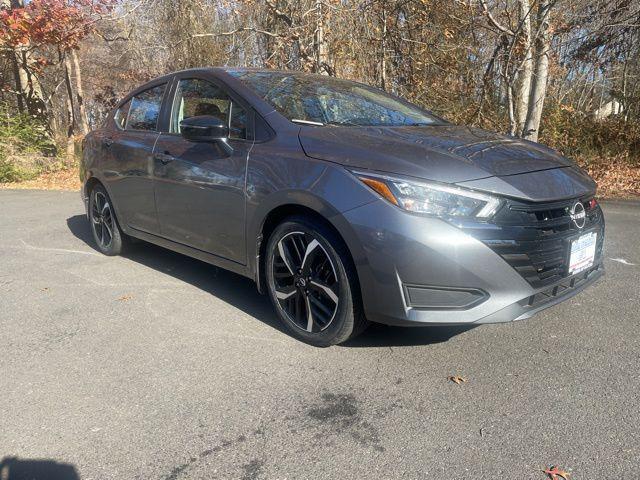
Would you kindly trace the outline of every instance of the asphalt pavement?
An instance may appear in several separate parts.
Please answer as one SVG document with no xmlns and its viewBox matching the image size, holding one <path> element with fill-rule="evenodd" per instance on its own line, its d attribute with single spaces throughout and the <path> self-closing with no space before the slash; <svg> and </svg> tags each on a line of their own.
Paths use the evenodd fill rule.
<svg viewBox="0 0 640 480">
<path fill-rule="evenodd" d="M 571 479 L 640 479 L 640 202 L 605 202 L 607 229 L 605 252 L 606 277 L 572 299 L 522 322 L 475 327 L 408 329 L 376 326 L 349 344 L 319 350 L 295 340 L 282 331 L 266 297 L 259 295 L 249 280 L 148 244 L 140 244 L 126 257 L 105 258 L 95 250 L 78 192 L 0 191 L 0 477 L 67 480 L 84 479 L 544 479 L 543 469 L 555 464 L 572 474 Z M 457 374 L 468 380 L 458 386 L 446 378 Z"/>
</svg>

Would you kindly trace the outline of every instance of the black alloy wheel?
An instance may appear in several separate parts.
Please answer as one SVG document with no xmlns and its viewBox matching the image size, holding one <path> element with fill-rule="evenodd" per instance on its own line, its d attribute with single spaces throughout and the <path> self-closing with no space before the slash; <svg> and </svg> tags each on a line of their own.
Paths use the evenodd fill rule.
<svg viewBox="0 0 640 480">
<path fill-rule="evenodd" d="M 318 240 L 308 233 L 300 232 L 290 232 L 278 241 L 274 261 L 274 274 L 275 295 L 282 308 L 297 327 L 311 333 L 316 333 L 326 329 L 332 322 L 338 310 L 339 302 L 339 283 L 334 266 L 329 256 Z"/>
<path fill-rule="evenodd" d="M 267 282 L 270 296 L 280 318 L 294 335 L 314 345 L 327 346 L 343 342 L 361 331 L 366 323 L 361 312 L 355 271 L 342 241 L 326 226 L 303 217 L 293 217 L 276 228 L 269 240 L 267 247 Z"/>
<path fill-rule="evenodd" d="M 94 236 L 101 250 L 106 250 L 110 248 L 113 242 L 113 232 L 115 228 L 114 217 L 110 203 L 106 196 L 102 191 L 95 189 L 93 193 L 92 212 L 91 217 Z"/>
<path fill-rule="evenodd" d="M 89 217 L 92 233 L 99 250 L 105 255 L 112 256 L 120 254 L 122 251 L 127 237 L 122 233 L 118 224 L 113 205 L 108 194 L 102 185 L 95 185 L 91 190 L 89 194 Z"/>
</svg>

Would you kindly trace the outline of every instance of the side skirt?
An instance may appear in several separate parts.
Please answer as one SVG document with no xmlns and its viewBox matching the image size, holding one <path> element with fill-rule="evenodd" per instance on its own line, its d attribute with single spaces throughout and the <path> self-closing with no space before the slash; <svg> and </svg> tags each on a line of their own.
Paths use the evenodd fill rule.
<svg viewBox="0 0 640 480">
<path fill-rule="evenodd" d="M 255 275 L 251 272 L 247 266 L 207 252 L 197 249 L 188 246 L 159 236 L 129 227 L 125 231 L 126 234 L 136 238 L 176 252 L 202 261 L 215 266 L 249 278 L 255 281 Z"/>
</svg>

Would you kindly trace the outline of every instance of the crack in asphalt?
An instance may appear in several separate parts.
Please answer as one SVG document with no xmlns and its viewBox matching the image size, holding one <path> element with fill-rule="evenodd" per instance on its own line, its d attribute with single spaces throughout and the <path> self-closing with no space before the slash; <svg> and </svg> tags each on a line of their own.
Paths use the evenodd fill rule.
<svg viewBox="0 0 640 480">
<path fill-rule="evenodd" d="M 188 461 L 174 467 L 168 475 L 161 477 L 164 480 L 176 480 L 185 472 L 197 463 L 213 454 L 218 453 L 234 445 L 239 442 L 241 443 L 246 441 L 246 437 L 242 435 L 238 437 L 236 441 L 224 440 L 218 445 L 202 451 L 195 456 L 190 457 Z"/>
</svg>

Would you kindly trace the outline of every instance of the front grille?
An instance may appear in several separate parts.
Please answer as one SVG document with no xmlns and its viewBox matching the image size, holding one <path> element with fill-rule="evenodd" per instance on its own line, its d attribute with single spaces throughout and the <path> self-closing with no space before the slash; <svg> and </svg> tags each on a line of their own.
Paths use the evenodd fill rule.
<svg viewBox="0 0 640 480">
<path fill-rule="evenodd" d="M 568 213 L 577 200 L 539 204 L 508 200 L 494 218 L 493 225 L 482 228 L 473 228 L 473 235 L 481 240 L 504 259 L 510 265 L 534 288 L 542 288 L 559 281 L 568 276 L 568 261 L 570 240 L 581 234 L 591 231 L 597 231 L 596 264 L 601 257 L 604 237 L 604 222 L 602 212 L 598 204 L 590 208 L 590 198 L 580 199 L 586 211 L 586 220 L 583 228 L 579 230 Z"/>
</svg>

